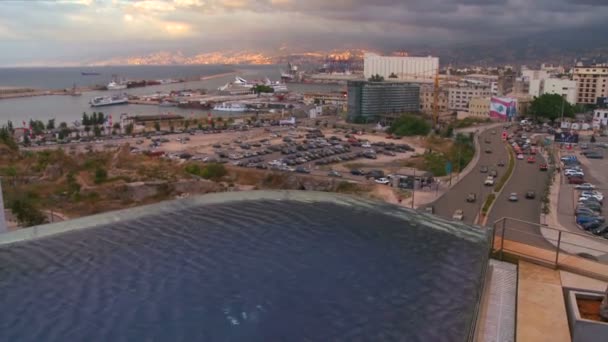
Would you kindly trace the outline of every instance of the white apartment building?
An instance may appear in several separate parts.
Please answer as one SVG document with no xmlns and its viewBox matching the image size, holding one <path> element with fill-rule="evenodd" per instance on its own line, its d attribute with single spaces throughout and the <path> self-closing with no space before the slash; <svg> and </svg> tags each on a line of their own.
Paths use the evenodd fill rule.
<svg viewBox="0 0 608 342">
<path fill-rule="evenodd" d="M 593 115 L 593 127 L 595 128 L 599 128 L 602 126 L 608 126 L 608 109 L 595 109 Z"/>
<path fill-rule="evenodd" d="M 430 56 L 426 57 L 412 57 L 390 56 L 382 56 L 367 52 L 364 56 L 364 77 L 368 79 L 377 74 L 381 76 L 386 80 L 395 81 L 422 82 L 432 83 L 439 68 L 439 58 Z M 391 75 L 398 76 L 395 78 L 390 78 Z"/>
<path fill-rule="evenodd" d="M 590 66 L 584 66 L 580 63 L 572 69 L 573 80 L 577 82 L 577 103 L 586 104 L 594 104 L 597 102 L 597 98 L 602 97 L 608 97 L 608 64 L 601 64 Z"/>
<path fill-rule="evenodd" d="M 486 86 L 461 86 L 459 87 L 450 87 L 448 90 L 448 109 L 456 111 L 468 111 L 469 105 L 470 100 L 475 97 L 489 97 L 493 95 L 490 87 Z"/>
<path fill-rule="evenodd" d="M 553 78 L 549 78 L 542 81 L 542 89 L 541 94 L 557 94 L 563 97 L 571 104 L 577 103 L 577 82 L 573 80 Z"/>
</svg>

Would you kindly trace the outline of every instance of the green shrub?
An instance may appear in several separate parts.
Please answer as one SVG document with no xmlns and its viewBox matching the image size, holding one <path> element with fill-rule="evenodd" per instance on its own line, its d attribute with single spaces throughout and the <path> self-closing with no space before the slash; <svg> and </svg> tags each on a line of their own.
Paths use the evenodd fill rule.
<svg viewBox="0 0 608 342">
<path fill-rule="evenodd" d="M 412 115 L 404 115 L 395 121 L 388 130 L 388 132 L 399 136 L 428 135 L 431 130 L 431 125 L 423 118 Z"/>
<path fill-rule="evenodd" d="M 95 171 L 95 175 L 94 180 L 95 184 L 100 184 L 106 181 L 108 176 L 107 172 L 104 168 L 100 167 L 98 167 Z"/>
<path fill-rule="evenodd" d="M 223 164 L 216 163 L 212 163 L 208 164 L 203 168 L 201 173 L 201 177 L 206 178 L 204 179 L 218 180 L 227 175 L 227 171 Z"/>
<path fill-rule="evenodd" d="M 496 195 L 494 193 L 490 193 L 487 197 L 482 209 L 482 212 L 484 215 L 487 214 L 487 213 L 490 208 L 492 204 L 495 200 L 496 199 Z"/>
<path fill-rule="evenodd" d="M 514 169 L 515 165 L 515 161 L 511 147 L 509 145 L 508 149 L 508 153 L 509 159 L 507 170 L 502 176 L 499 181 L 495 186 L 494 190 L 495 192 L 499 192 L 504 186 L 510 177 Z"/>
<path fill-rule="evenodd" d="M 185 167 L 185 171 L 193 175 L 200 176 L 201 174 L 201 169 L 199 165 L 197 164 L 190 164 Z"/>
</svg>

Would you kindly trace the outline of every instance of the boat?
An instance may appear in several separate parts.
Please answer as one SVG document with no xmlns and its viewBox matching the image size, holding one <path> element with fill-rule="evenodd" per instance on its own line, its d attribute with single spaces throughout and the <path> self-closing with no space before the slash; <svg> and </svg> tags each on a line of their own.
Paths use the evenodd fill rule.
<svg viewBox="0 0 608 342">
<path fill-rule="evenodd" d="M 107 85 L 107 89 L 110 90 L 119 90 L 126 89 L 127 87 L 127 85 L 122 83 L 118 83 L 114 81 L 112 81 Z"/>
<path fill-rule="evenodd" d="M 97 72 L 96 72 L 81 72 L 81 75 L 84 76 L 97 76 L 101 74 Z"/>
<path fill-rule="evenodd" d="M 214 110 L 220 111 L 233 112 L 244 112 L 248 110 L 247 106 L 241 103 L 233 103 L 225 102 L 218 105 L 214 106 Z"/>
<path fill-rule="evenodd" d="M 288 89 L 285 83 L 277 82 L 273 82 L 266 78 L 264 84 L 267 86 L 272 87 L 275 93 L 288 92 Z"/>
<path fill-rule="evenodd" d="M 100 97 L 96 97 L 90 100 L 90 105 L 93 107 L 107 106 L 114 105 L 126 104 L 128 103 L 128 99 L 127 95 L 124 94 L 122 95 L 104 96 Z"/>
</svg>

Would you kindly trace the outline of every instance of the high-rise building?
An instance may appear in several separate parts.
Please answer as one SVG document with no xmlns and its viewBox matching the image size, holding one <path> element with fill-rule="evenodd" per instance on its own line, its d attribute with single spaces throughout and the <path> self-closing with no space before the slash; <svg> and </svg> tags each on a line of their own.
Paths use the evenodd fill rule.
<svg viewBox="0 0 608 342">
<path fill-rule="evenodd" d="M 573 104 L 577 103 L 577 82 L 573 80 L 566 79 L 552 78 L 548 78 L 543 81 L 542 90 L 541 94 L 557 94 L 565 98 L 569 103 Z"/>
<path fill-rule="evenodd" d="M 364 75 L 367 80 L 376 74 L 382 76 L 385 80 L 392 81 L 425 82 L 431 83 L 439 69 L 439 57 L 424 57 L 382 56 L 368 52 L 364 56 Z"/>
<path fill-rule="evenodd" d="M 384 116 L 393 116 L 406 113 L 419 112 L 420 108 L 420 87 L 414 84 L 399 82 L 379 82 L 357 81 L 350 81 L 347 83 L 348 93 L 348 101 L 347 120 L 351 122 L 373 122 L 378 121 Z"/>
<path fill-rule="evenodd" d="M 4 209 L 3 195 L 2 192 L 2 180 L 0 177 L 0 233 L 6 232 L 7 230 L 7 226 Z"/>
<path fill-rule="evenodd" d="M 577 95 L 577 103 L 586 104 L 596 104 L 598 98 L 608 96 L 608 64 L 600 64 L 585 66 L 580 63 L 572 69 L 573 80 L 577 82 L 577 86 L 578 90 Z"/>
<path fill-rule="evenodd" d="M 435 94 L 433 85 L 422 85 L 420 89 L 420 110 L 425 113 L 429 114 L 433 113 L 434 96 Z M 448 111 L 448 93 L 447 89 L 439 88 L 437 100 L 438 112 L 444 112 Z"/>
</svg>

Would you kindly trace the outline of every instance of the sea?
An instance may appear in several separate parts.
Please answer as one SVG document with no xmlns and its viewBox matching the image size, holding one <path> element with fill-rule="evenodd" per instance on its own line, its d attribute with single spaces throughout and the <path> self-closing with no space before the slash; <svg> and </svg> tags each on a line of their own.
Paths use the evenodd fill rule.
<svg viewBox="0 0 608 342">
<path fill-rule="evenodd" d="M 226 116 L 235 114 L 205 110 L 184 109 L 173 107 L 169 108 L 146 105 L 136 105 L 132 104 L 97 108 L 90 107 L 89 102 L 93 97 L 102 96 L 125 92 L 134 95 L 145 95 L 174 90 L 201 89 L 212 91 L 233 80 L 235 75 L 254 80 L 266 77 L 276 81 L 280 78 L 280 65 L 172 65 L 170 66 L 124 66 L 33 68 L 0 68 L 0 89 L 9 87 L 43 89 L 62 89 L 75 87 L 89 87 L 108 84 L 114 77 L 137 80 L 174 79 L 197 79 L 234 72 L 233 74 L 195 81 L 122 90 L 117 92 L 107 91 L 96 91 L 86 92 L 79 96 L 69 96 L 61 95 L 0 99 L 0 126 L 10 120 L 17 126 L 32 119 L 46 121 L 53 118 L 58 122 L 71 123 L 81 118 L 83 112 L 99 111 L 117 118 L 124 113 L 131 115 L 155 115 L 167 113 L 179 114 L 190 117 L 205 117 L 210 113 L 215 116 Z M 344 85 L 310 84 L 289 84 L 288 88 L 296 92 L 319 91 L 335 91 L 344 90 Z M 97 73 L 98 75 L 85 76 L 81 73 Z"/>
</svg>

